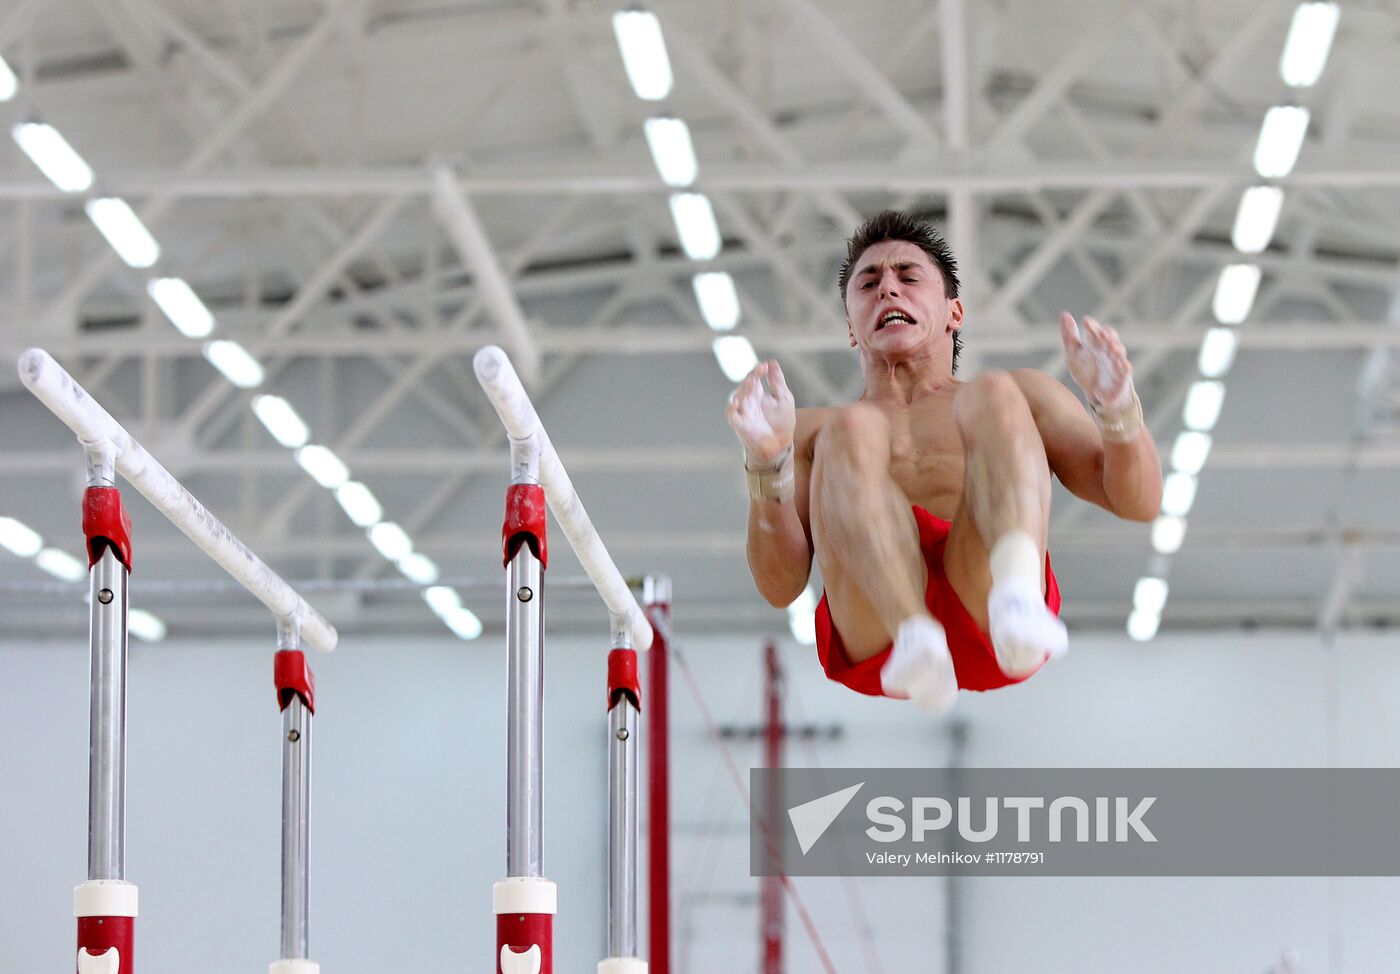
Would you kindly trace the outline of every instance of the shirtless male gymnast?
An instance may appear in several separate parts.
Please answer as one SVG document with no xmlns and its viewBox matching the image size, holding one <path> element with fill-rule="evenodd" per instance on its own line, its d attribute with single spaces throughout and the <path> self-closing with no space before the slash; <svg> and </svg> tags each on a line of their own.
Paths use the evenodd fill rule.
<svg viewBox="0 0 1400 974">
<path fill-rule="evenodd" d="M 1066 312 L 1059 321 L 1069 373 L 1090 398 L 1089 413 L 1067 387 L 1039 370 L 992 371 L 965 382 L 954 378 L 965 319 L 954 257 L 930 223 L 889 210 L 868 220 L 852 235 L 839 277 L 851 346 L 857 349 L 865 387 L 859 400 L 846 406 L 797 410 L 777 361 L 760 362 L 741 383 L 728 403 L 727 418 L 744 446 L 750 497 L 746 551 L 759 592 L 775 607 L 790 604 L 805 589 L 815 554 L 826 590 L 817 612 L 818 651 L 828 676 L 862 693 L 911 699 L 932 712 L 952 706 L 958 689 L 987 690 L 1021 681 L 1067 648 L 1067 631 L 1058 617 L 1059 591 L 1046 552 L 1052 473 L 1075 495 L 1129 520 L 1149 521 L 1158 513 L 1162 486 L 1160 461 L 1132 384 L 1130 363 L 1115 331 L 1086 316 L 1082 327 Z"/>
</svg>

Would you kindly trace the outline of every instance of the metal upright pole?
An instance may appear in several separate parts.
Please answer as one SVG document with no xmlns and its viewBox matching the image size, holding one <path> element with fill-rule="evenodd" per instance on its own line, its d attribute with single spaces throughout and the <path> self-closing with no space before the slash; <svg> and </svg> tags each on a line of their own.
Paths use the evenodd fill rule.
<svg viewBox="0 0 1400 974">
<path fill-rule="evenodd" d="M 552 974 L 553 918 L 558 904 L 555 884 L 542 877 L 543 581 L 547 560 L 545 524 L 546 500 L 538 479 L 539 444 L 533 439 L 512 440 L 512 481 L 507 491 L 503 538 L 503 556 L 507 581 L 507 831 L 506 836 L 507 878 L 493 886 L 493 908 L 497 924 L 496 974 Z"/>
<path fill-rule="evenodd" d="M 649 816 L 648 827 L 649 849 L 649 959 L 652 974 L 670 974 L 670 879 L 668 683 L 668 657 L 671 638 L 671 580 L 664 575 L 646 576 L 643 587 L 643 605 L 655 632 L 649 655 L 649 701 L 647 715 L 647 730 L 649 746 Z"/>
<path fill-rule="evenodd" d="M 640 712 L 640 687 L 636 651 L 632 648 L 631 619 L 628 615 L 613 615 L 611 622 L 613 648 L 608 656 L 609 767 L 608 786 L 609 797 L 608 956 L 598 964 L 598 974 L 647 974 L 648 964 L 638 956 L 637 891 L 638 853 L 638 759 Z"/>
<path fill-rule="evenodd" d="M 543 599 L 541 563 L 527 544 L 521 544 L 508 564 L 507 587 L 511 594 L 507 624 L 508 661 L 507 796 L 507 872 L 508 876 L 542 876 L 542 813 Z"/>
<path fill-rule="evenodd" d="M 314 676 L 301 649 L 300 622 L 294 616 L 278 619 L 278 650 L 274 657 L 274 681 L 282 714 L 282 830 L 280 959 L 270 964 L 270 974 L 318 974 L 320 965 L 308 959 L 309 855 L 309 818 L 311 794 L 312 725 L 315 708 Z"/>
<path fill-rule="evenodd" d="M 134 970 L 134 921 L 137 915 L 137 887 L 124 881 L 125 742 L 128 580 L 132 562 L 130 524 L 114 481 L 114 455 L 100 447 L 89 447 L 87 459 L 88 485 L 83 498 L 83 526 L 90 567 L 90 706 L 88 880 L 74 889 L 74 912 L 77 919 L 77 974 L 131 974 Z"/>
</svg>

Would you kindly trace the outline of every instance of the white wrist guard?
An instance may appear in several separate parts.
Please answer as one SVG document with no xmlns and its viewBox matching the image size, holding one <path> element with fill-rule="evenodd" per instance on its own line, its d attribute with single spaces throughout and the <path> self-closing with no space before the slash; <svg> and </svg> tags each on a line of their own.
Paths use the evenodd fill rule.
<svg viewBox="0 0 1400 974">
<path fill-rule="evenodd" d="M 750 463 L 746 454 L 745 467 L 748 492 L 753 500 L 772 500 L 785 501 L 791 499 L 795 492 L 795 478 L 793 456 L 793 448 L 790 444 L 783 452 L 770 461 L 760 464 Z"/>
<path fill-rule="evenodd" d="M 1144 427 L 1144 421 L 1141 403 L 1134 389 L 1130 401 L 1125 405 L 1115 408 L 1109 408 L 1091 397 L 1090 402 L 1091 412 L 1105 442 L 1124 444 L 1131 442 Z"/>
</svg>

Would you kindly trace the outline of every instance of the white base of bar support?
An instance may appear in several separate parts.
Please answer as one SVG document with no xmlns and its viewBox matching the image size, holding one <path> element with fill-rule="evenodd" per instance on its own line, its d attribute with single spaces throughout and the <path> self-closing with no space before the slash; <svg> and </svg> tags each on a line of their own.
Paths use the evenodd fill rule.
<svg viewBox="0 0 1400 974">
<path fill-rule="evenodd" d="M 319 974 L 319 963 L 303 959 L 283 959 L 274 962 L 270 965 L 269 974 Z"/>
<path fill-rule="evenodd" d="M 514 914 L 542 914 L 553 915 L 557 913 L 557 886 L 551 881 L 537 877 L 513 877 L 494 883 L 492 891 L 493 913 L 497 915 Z"/>
<path fill-rule="evenodd" d="M 597 968 L 597 974 L 648 974 L 648 962 L 635 958 L 609 958 L 599 962 Z"/>
<path fill-rule="evenodd" d="M 89 917 L 138 917 L 138 890 L 136 885 L 122 880 L 90 880 L 74 888 L 74 918 Z"/>
</svg>

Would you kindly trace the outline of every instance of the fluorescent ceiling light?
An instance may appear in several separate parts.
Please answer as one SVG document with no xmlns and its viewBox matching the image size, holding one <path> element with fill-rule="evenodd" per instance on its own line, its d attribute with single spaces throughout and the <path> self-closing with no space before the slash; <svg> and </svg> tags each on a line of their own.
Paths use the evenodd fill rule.
<svg viewBox="0 0 1400 974">
<path fill-rule="evenodd" d="M 814 645 L 816 641 L 815 611 L 819 599 L 810 584 L 787 608 L 790 630 L 795 640 L 804 645 Z"/>
<path fill-rule="evenodd" d="M 720 367 L 729 380 L 736 383 L 744 379 L 757 363 L 756 353 L 748 339 L 742 336 L 730 335 L 716 338 L 713 342 L 713 351 Z"/>
<path fill-rule="evenodd" d="M 626 74 L 635 94 L 643 100 L 655 101 L 663 99 L 669 94 L 673 85 L 673 75 L 660 24 L 654 13 L 642 10 L 623 10 L 613 14 L 613 27 Z"/>
<path fill-rule="evenodd" d="M 56 548 L 43 548 L 34 558 L 36 565 L 45 572 L 65 581 L 76 582 L 88 576 L 88 569 L 86 565 L 67 552 Z"/>
<path fill-rule="evenodd" d="M 1193 475 L 1175 472 L 1168 475 L 1165 479 L 1161 504 L 1161 513 L 1178 518 L 1186 516 L 1193 505 L 1197 490 L 1198 481 Z"/>
<path fill-rule="evenodd" d="M 1241 197 L 1232 232 L 1232 243 L 1239 252 L 1250 254 L 1260 253 L 1268 246 L 1274 234 L 1284 200 L 1284 190 L 1275 186 L 1254 186 L 1245 190 Z"/>
<path fill-rule="evenodd" d="M 158 260 L 161 252 L 158 243 L 136 213 L 124 200 L 114 197 L 88 199 L 84 208 L 89 218 L 120 257 L 129 266 L 135 268 L 148 268 Z"/>
<path fill-rule="evenodd" d="M 1175 471 L 1192 475 L 1198 474 L 1203 467 L 1211 448 L 1212 442 L 1210 435 L 1196 431 L 1184 431 L 1178 434 L 1171 451 L 1171 466 Z"/>
<path fill-rule="evenodd" d="M 383 508 L 369 488 L 361 482 L 349 481 L 335 489 L 335 498 L 351 521 L 359 527 L 368 528 L 381 520 L 383 513 Z"/>
<path fill-rule="evenodd" d="M 167 633 L 166 624 L 159 618 L 148 611 L 141 609 L 131 609 L 128 614 L 128 630 L 130 634 L 147 642 L 157 642 L 163 640 Z"/>
<path fill-rule="evenodd" d="M 1228 372 L 1233 362 L 1238 344 L 1238 333 L 1234 328 L 1214 327 L 1207 331 L 1203 339 L 1198 359 L 1198 367 L 1203 376 L 1210 378 L 1220 378 Z"/>
<path fill-rule="evenodd" d="M 379 522 L 368 529 L 368 537 L 376 549 L 389 561 L 396 562 L 411 552 L 413 547 L 411 539 L 405 531 L 394 522 Z"/>
<path fill-rule="evenodd" d="M 789 627 L 794 640 L 803 645 L 816 645 L 816 629 L 815 614 L 808 612 L 789 612 Z"/>
<path fill-rule="evenodd" d="M 206 359 L 235 386 L 245 389 L 254 388 L 262 384 L 266 375 L 261 365 L 241 344 L 231 340 L 214 340 L 204 344 L 203 353 Z"/>
<path fill-rule="evenodd" d="M 1303 144 L 1310 118 L 1309 109 L 1299 106 L 1276 106 L 1269 109 L 1263 122 L 1254 155 L 1254 166 L 1260 176 L 1266 178 L 1280 178 L 1288 175 L 1293 169 Z"/>
<path fill-rule="evenodd" d="M 424 590 L 423 595 L 424 599 L 437 615 L 444 616 L 449 612 L 461 606 L 461 598 L 455 590 L 446 586 L 436 585 Z"/>
<path fill-rule="evenodd" d="M 416 551 L 403 556 L 396 563 L 397 567 L 407 579 L 421 585 L 431 585 L 439 579 L 439 570 L 435 563 L 428 557 Z"/>
<path fill-rule="evenodd" d="M 1183 412 L 1185 426 L 1190 430 L 1208 432 L 1214 428 L 1222 409 L 1225 392 L 1224 383 L 1216 380 L 1198 380 L 1192 384 L 1188 393 Z"/>
<path fill-rule="evenodd" d="M 474 640 L 482 634 L 483 629 L 482 624 L 476 615 L 466 608 L 459 606 L 448 611 L 442 617 L 445 624 L 460 638 L 464 640 Z"/>
<path fill-rule="evenodd" d="M 1133 603 L 1135 611 L 1159 616 L 1166 603 L 1169 589 L 1166 579 L 1158 577 L 1146 576 L 1139 579 L 1135 586 L 1133 597 Z"/>
<path fill-rule="evenodd" d="M 691 185 L 698 175 L 698 164 L 688 126 L 683 119 L 674 117 L 654 117 L 646 120 L 644 128 L 647 142 L 656 168 L 663 181 L 670 187 L 685 187 Z"/>
<path fill-rule="evenodd" d="M 711 203 L 705 195 L 697 193 L 678 193 L 671 195 L 669 203 L 673 219 L 681 246 L 688 258 L 697 261 L 711 260 L 720 252 L 721 238 Z"/>
<path fill-rule="evenodd" d="M 178 330 L 187 337 L 196 338 L 207 337 L 214 329 L 215 322 L 212 314 L 188 284 L 181 278 L 157 278 L 150 281 L 147 286 L 148 293 Z"/>
<path fill-rule="evenodd" d="M 736 288 L 731 276 L 724 272 L 707 272 L 694 275 L 692 283 L 698 306 L 709 327 L 713 330 L 723 332 L 732 330 L 740 320 L 741 312 Z"/>
<path fill-rule="evenodd" d="M 64 192 L 81 192 L 91 188 L 94 176 L 92 169 L 53 126 L 38 122 L 23 122 L 12 127 L 12 137 L 31 160 L 52 183 Z"/>
<path fill-rule="evenodd" d="M 1154 550 L 1159 554 L 1169 555 L 1177 552 L 1183 543 L 1186 530 L 1186 522 L 1183 518 L 1170 516 L 1159 516 L 1153 523 L 1151 531 L 1151 543 Z"/>
<path fill-rule="evenodd" d="M 796 612 L 815 613 L 819 599 L 810 583 L 797 598 L 787 607 L 789 612 Z"/>
<path fill-rule="evenodd" d="M 43 541 L 40 535 L 22 522 L 14 518 L 0 516 L 0 545 L 22 558 L 31 558 L 43 548 Z"/>
<path fill-rule="evenodd" d="M 350 472 L 346 464 L 327 447 L 317 444 L 312 444 L 296 449 L 295 458 L 298 464 L 322 487 L 333 490 L 349 481 Z"/>
<path fill-rule="evenodd" d="M 0 101 L 9 101 L 17 93 L 19 84 L 17 76 L 3 57 L 0 57 Z"/>
<path fill-rule="evenodd" d="M 1307 87 L 1316 83 L 1324 69 L 1340 16 L 1339 4 L 1327 2 L 1304 2 L 1295 11 L 1280 63 L 1280 73 L 1285 83 L 1294 87 Z"/>
<path fill-rule="evenodd" d="M 1135 641 L 1143 642 L 1150 641 L 1157 633 L 1160 623 L 1160 615 L 1134 610 L 1130 615 L 1127 622 L 1127 634 Z"/>
<path fill-rule="evenodd" d="M 1260 267 L 1250 264 L 1231 264 L 1223 268 L 1219 277 L 1213 300 L 1212 309 L 1217 320 L 1224 324 L 1238 324 L 1244 321 L 1252 308 L 1261 276 Z"/>
<path fill-rule="evenodd" d="M 309 438 L 309 429 L 288 401 L 278 395 L 262 394 L 253 397 L 251 405 L 255 414 L 269 432 L 281 445 L 290 449 L 295 449 L 305 445 Z"/>
</svg>

